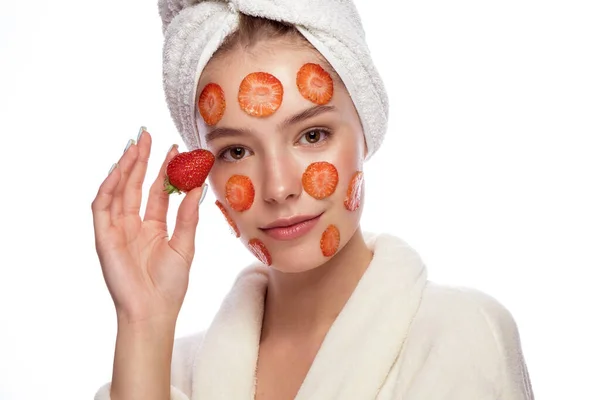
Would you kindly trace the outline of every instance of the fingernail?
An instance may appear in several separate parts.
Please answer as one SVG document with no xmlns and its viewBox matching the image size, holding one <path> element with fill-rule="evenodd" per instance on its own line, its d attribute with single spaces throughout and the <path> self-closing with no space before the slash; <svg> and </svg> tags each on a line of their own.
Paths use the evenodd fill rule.
<svg viewBox="0 0 600 400">
<path fill-rule="evenodd" d="M 144 131 L 147 131 L 147 128 L 145 126 L 141 126 L 139 130 L 138 135 L 136 141 L 137 142 L 139 142 L 141 136 Z"/>
<path fill-rule="evenodd" d="M 117 165 L 115 162 L 111 167 L 108 173 L 109 176 L 117 166 Z"/>
<path fill-rule="evenodd" d="M 206 195 L 208 187 L 205 183 L 203 186 L 203 189 L 199 202 L 200 205 L 202 203 Z"/>
<path fill-rule="evenodd" d="M 127 144 L 123 152 L 124 153 L 129 149 L 131 145 L 135 143 L 133 139 L 130 139 L 127 143 Z"/>
<path fill-rule="evenodd" d="M 167 153 L 167 154 L 171 154 L 170 153 L 173 149 L 178 147 L 178 145 L 177 144 L 173 144 L 173 146 L 172 144 Z"/>
</svg>

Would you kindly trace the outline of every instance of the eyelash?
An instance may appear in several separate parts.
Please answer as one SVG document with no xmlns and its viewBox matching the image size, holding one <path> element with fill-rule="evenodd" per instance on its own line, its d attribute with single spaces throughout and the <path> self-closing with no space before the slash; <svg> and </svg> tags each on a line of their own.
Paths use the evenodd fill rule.
<svg viewBox="0 0 600 400">
<path fill-rule="evenodd" d="M 314 143 L 306 143 L 305 146 L 313 147 L 317 147 L 322 145 L 326 142 L 330 140 L 333 134 L 330 130 L 323 128 L 314 128 L 309 130 L 302 133 L 296 143 L 305 138 L 307 134 L 315 132 L 319 132 L 325 138 L 320 137 L 318 142 Z M 240 148 L 249 153 L 253 154 L 247 147 L 239 145 L 233 145 L 225 148 L 218 153 L 218 159 L 228 162 L 233 163 L 241 161 L 245 158 L 245 154 L 243 158 L 235 160 L 228 160 L 225 158 L 229 151 L 236 148 Z"/>
<path fill-rule="evenodd" d="M 325 128 L 314 128 L 307 131 L 303 132 L 297 142 L 298 142 L 303 138 L 305 138 L 307 134 L 315 132 L 319 132 L 322 136 L 324 133 L 324 138 L 320 138 L 319 142 L 313 143 L 308 143 L 305 145 L 312 147 L 317 147 L 322 145 L 326 142 L 330 140 L 333 134 L 331 131 Z"/>
</svg>

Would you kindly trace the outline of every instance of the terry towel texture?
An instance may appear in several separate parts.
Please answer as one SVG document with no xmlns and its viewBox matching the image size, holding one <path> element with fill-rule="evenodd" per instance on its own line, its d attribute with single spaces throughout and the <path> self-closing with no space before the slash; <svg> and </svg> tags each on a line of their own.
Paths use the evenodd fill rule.
<svg viewBox="0 0 600 400">
<path fill-rule="evenodd" d="M 384 234 L 368 237 L 368 245 L 375 256 L 349 299 L 329 330 L 294 400 L 534 400 L 529 375 L 521 349 L 518 329 L 509 311 L 493 298 L 476 290 L 438 285 L 428 280 L 425 266 L 418 254 L 405 242 L 393 236 Z M 253 400 L 256 388 L 255 383 L 265 297 L 268 280 L 267 267 L 256 264 L 242 271 L 206 332 L 176 339 L 173 355 L 171 381 L 171 400 Z M 109 400 L 110 382 L 97 391 L 95 400 Z"/>
<path fill-rule="evenodd" d="M 211 57 L 228 35 L 237 29 L 239 13 L 293 24 L 303 35 L 330 63 L 343 81 L 354 103 L 362 123 L 368 149 L 367 159 L 380 147 L 387 129 L 388 111 L 388 98 L 382 81 L 372 61 L 359 15 L 352 1 L 342 0 L 159 0 L 159 10 L 163 25 L 164 40 L 163 55 L 163 82 L 166 100 L 172 117 L 188 149 L 206 147 L 201 143 L 196 123 L 197 114 L 196 110 L 197 86 L 201 73 Z"/>
</svg>

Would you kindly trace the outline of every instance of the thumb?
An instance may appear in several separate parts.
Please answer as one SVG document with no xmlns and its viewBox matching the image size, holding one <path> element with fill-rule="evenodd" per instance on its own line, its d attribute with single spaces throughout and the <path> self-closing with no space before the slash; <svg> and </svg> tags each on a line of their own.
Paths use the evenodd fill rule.
<svg viewBox="0 0 600 400">
<path fill-rule="evenodd" d="M 181 203 L 178 210 L 176 221 L 170 244 L 173 249 L 184 256 L 191 265 L 195 250 L 195 241 L 196 231 L 199 219 L 199 205 L 204 198 L 207 189 L 207 185 L 203 185 L 202 187 L 196 188 L 187 193 Z"/>
</svg>

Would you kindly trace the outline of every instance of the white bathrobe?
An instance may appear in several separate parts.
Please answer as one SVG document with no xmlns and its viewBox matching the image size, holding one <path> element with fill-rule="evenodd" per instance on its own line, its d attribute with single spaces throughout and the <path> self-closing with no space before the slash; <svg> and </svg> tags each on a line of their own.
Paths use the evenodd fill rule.
<svg viewBox="0 0 600 400">
<path fill-rule="evenodd" d="M 477 290 L 443 286 L 428 281 L 426 268 L 418 254 L 402 240 L 386 234 L 368 237 L 367 243 L 374 253 L 372 261 L 355 290 L 327 334 L 295 399 L 300 400 L 368 400 L 521 400 L 534 398 L 520 343 L 517 327 L 509 311 L 493 298 Z M 176 340 L 173 354 L 171 400 L 252 400 L 254 396 L 255 378 L 267 277 L 266 266 L 254 265 L 241 272 L 210 327 L 204 332 Z M 95 400 L 108 400 L 110 384 L 106 384 L 97 392 Z"/>
</svg>

